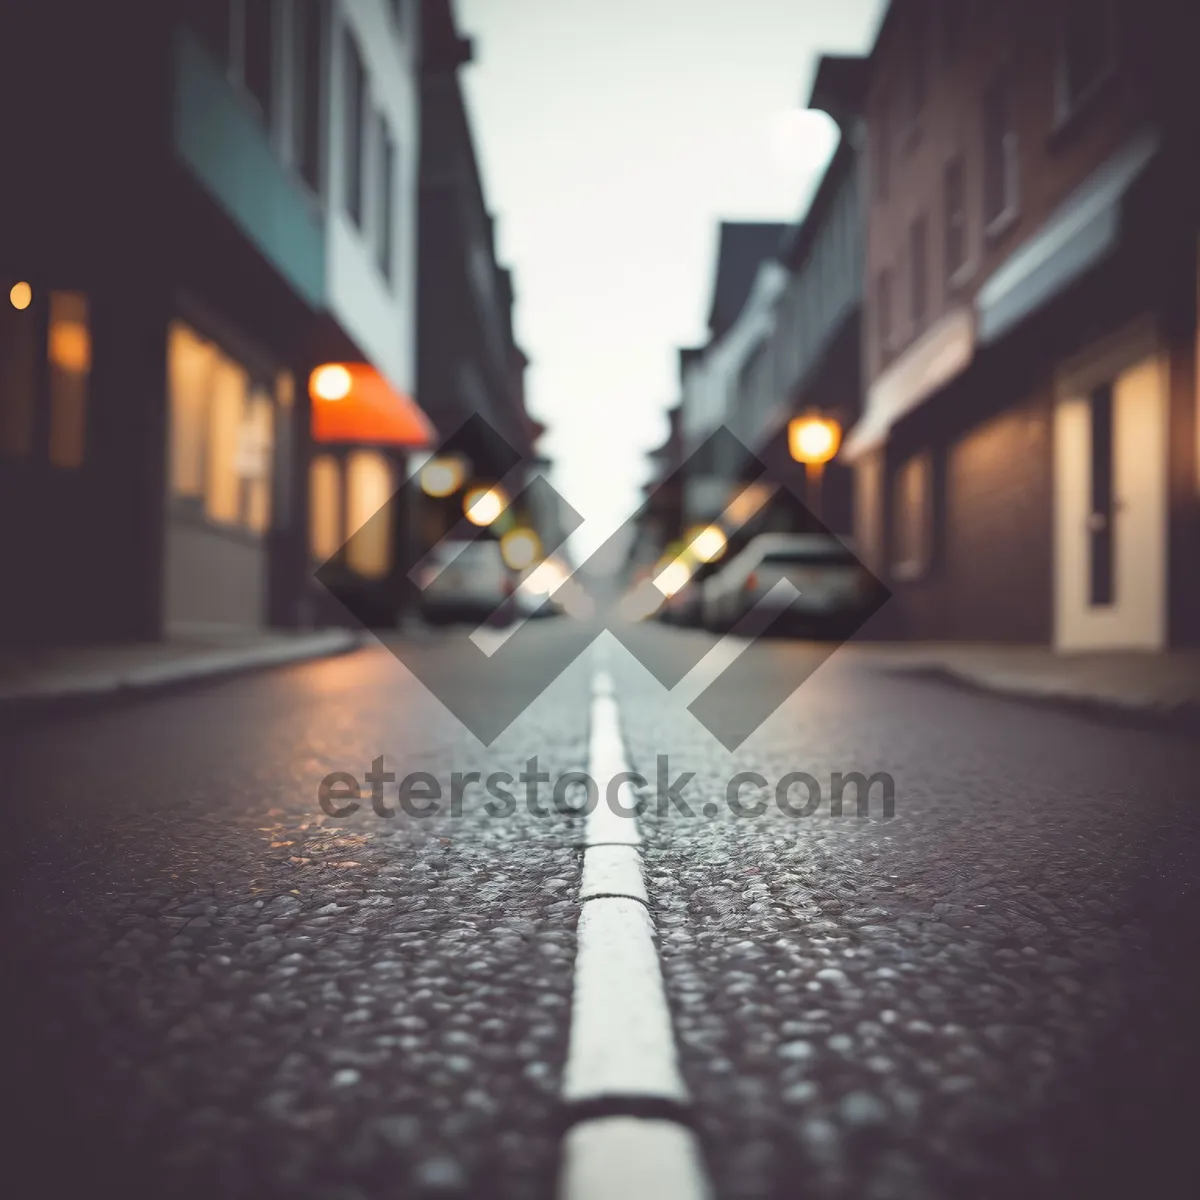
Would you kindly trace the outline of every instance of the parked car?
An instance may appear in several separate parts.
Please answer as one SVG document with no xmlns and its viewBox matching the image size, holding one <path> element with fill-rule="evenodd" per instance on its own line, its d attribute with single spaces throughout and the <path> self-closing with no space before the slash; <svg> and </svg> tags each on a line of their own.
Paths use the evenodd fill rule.
<svg viewBox="0 0 1200 1200">
<path fill-rule="evenodd" d="M 493 621 L 498 624 L 507 624 L 515 618 L 515 575 L 504 562 L 499 543 L 495 540 L 482 538 L 470 541 L 445 540 L 435 547 L 422 574 L 420 614 L 428 623 L 438 624 L 454 621 Z"/>
<path fill-rule="evenodd" d="M 854 556 L 849 546 L 836 538 L 822 534 L 771 533 L 758 535 L 739 553 L 705 581 L 702 600 L 703 622 L 713 632 L 726 632 L 752 610 L 788 615 L 784 628 L 788 632 L 819 636 L 836 634 L 852 629 L 871 598 L 874 581 Z M 786 578 L 798 594 L 770 595 L 774 586 Z"/>
</svg>

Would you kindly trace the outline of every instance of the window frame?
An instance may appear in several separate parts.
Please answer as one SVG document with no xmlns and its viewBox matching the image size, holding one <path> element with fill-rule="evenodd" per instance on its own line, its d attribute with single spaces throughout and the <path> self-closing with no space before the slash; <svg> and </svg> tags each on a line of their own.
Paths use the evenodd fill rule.
<svg viewBox="0 0 1200 1200">
<path fill-rule="evenodd" d="M 927 577 L 931 571 L 933 563 L 934 521 L 933 517 L 934 497 L 933 458 L 930 449 L 923 449 L 908 456 L 895 470 L 892 480 L 892 498 L 891 575 L 897 580 L 909 582 Z M 915 513 L 911 511 L 909 502 L 916 496 L 918 507 Z M 909 521 L 913 523 L 906 531 L 903 523 Z M 918 476 L 915 485 L 910 482 L 913 475 Z"/>
<path fill-rule="evenodd" d="M 1088 0 L 1086 5 L 1081 4 L 1081 0 L 1066 0 L 1059 15 L 1057 52 L 1055 70 L 1055 113 L 1054 124 L 1056 130 L 1074 121 L 1105 90 L 1118 72 L 1120 60 L 1120 14 L 1117 0 Z M 1072 92 L 1070 76 L 1070 46 L 1072 18 L 1080 15 L 1072 9 L 1074 4 L 1084 8 L 1088 15 L 1101 20 L 1107 27 L 1107 44 L 1095 74 L 1076 93 Z"/>
<path fill-rule="evenodd" d="M 368 124 L 368 83 L 365 62 L 353 32 L 347 27 L 343 30 L 342 129 L 344 144 L 342 195 L 342 209 L 358 231 L 364 232 L 366 224 L 366 173 L 368 154 L 366 135 Z"/>
<path fill-rule="evenodd" d="M 1020 216 L 1019 138 L 1014 117 L 1014 74 L 1006 67 L 994 75 L 983 94 L 981 106 L 983 166 L 981 196 L 984 231 L 989 239 L 999 238 Z M 999 153 L 1000 182 L 1004 194 L 1001 207 L 994 213 L 990 211 L 993 159 L 993 152 Z M 993 143 L 989 105 L 998 97 L 1002 103 L 1004 120 L 998 146 Z"/>
</svg>

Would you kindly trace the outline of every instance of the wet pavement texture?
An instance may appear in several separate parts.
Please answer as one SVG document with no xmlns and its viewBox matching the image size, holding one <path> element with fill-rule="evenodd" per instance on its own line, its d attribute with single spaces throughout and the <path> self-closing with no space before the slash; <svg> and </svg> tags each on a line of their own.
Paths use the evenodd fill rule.
<svg viewBox="0 0 1200 1200">
<path fill-rule="evenodd" d="M 544 816 L 530 814 L 519 782 L 511 815 L 491 816 L 478 783 L 467 785 L 458 816 L 448 803 L 452 772 L 522 772 L 533 755 L 551 778 L 586 766 L 591 658 L 580 659 L 487 750 L 381 648 L 0 732 L 10 807 L 3 870 L 5 1167 L 21 1194 L 376 1200 L 428 1196 L 549 1197 L 558 1153 L 557 1094 L 566 1054 L 582 822 L 542 798 Z M 1182 736 L 1131 730 L 882 672 L 851 652 L 834 656 L 732 755 L 618 644 L 607 649 L 631 765 L 648 775 L 645 865 L 677 1043 L 719 1197 L 1036 1197 L 1200 1194 L 1190 1137 L 1198 1072 L 1200 816 L 1195 802 L 1200 748 Z M 322 814 L 317 787 L 331 771 L 364 776 L 378 755 L 399 776 L 426 769 L 445 791 L 438 814 L 377 816 L 368 800 L 348 819 Z M 826 651 L 796 641 L 761 641 L 742 660 L 745 711 L 773 688 L 804 677 Z M 876 788 L 869 815 L 829 815 L 830 776 L 856 771 L 893 777 L 895 815 L 884 817 Z M 774 788 L 790 771 L 811 773 L 825 797 L 811 816 L 781 813 Z M 646 626 L 645 656 L 693 653 L 699 633 Z M 660 754 L 670 780 L 695 772 L 682 794 L 694 815 L 659 810 L 654 788 Z M 762 775 L 742 785 L 743 804 L 766 801 L 760 817 L 734 815 L 725 789 L 737 771 Z M 544 652 L 558 657 L 570 627 L 547 621 Z M 436 655 L 441 633 L 407 651 Z"/>
<path fill-rule="evenodd" d="M 521 771 L 532 754 L 551 775 L 581 767 L 586 749 L 588 672 L 580 662 L 488 752 L 379 649 L 6 733 L 3 746 L 16 827 L 3 858 L 8 988 L 3 1054 L 8 1085 L 6 1173 L 30 1195 L 299 1196 L 330 1200 L 429 1195 L 543 1196 L 551 1190 L 558 1151 L 553 1123 L 569 1015 L 579 854 L 573 816 L 531 816 L 521 802 L 510 817 L 489 817 L 477 786 L 465 787 L 460 817 L 448 811 L 452 771 Z M 318 806 L 319 781 L 335 770 L 363 777 L 379 754 L 396 774 L 429 770 L 445 790 L 441 812 L 433 816 L 375 815 L 366 784 L 361 811 L 332 820 Z"/>
<path fill-rule="evenodd" d="M 647 793 L 647 878 L 680 1052 L 719 1196 L 795 1196 L 890 1198 L 1200 1194 L 1190 1131 L 1198 1075 L 1200 816 L 1196 803 L 1200 748 L 1181 737 L 1125 730 L 873 670 L 850 654 L 833 657 L 735 753 L 728 753 L 631 658 L 617 651 L 614 665 L 631 763 L 653 781 L 659 755 L 668 756 L 670 780 L 695 772 L 683 795 L 693 817 Z M 741 672 L 758 687 L 807 674 L 824 649 L 784 640 L 750 646 Z M 833 773 L 887 773 L 894 779 L 894 816 L 885 817 L 879 782 L 863 818 L 847 786 L 840 818 L 830 814 Z M 789 772 L 807 772 L 823 790 L 820 807 L 803 817 L 808 784 L 795 783 L 781 812 L 776 787 Z M 764 802 L 761 817 L 734 815 L 726 787 L 740 771 L 763 778 L 742 783 L 743 810 Z M 703 634 L 646 629 L 658 656 Z"/>
</svg>

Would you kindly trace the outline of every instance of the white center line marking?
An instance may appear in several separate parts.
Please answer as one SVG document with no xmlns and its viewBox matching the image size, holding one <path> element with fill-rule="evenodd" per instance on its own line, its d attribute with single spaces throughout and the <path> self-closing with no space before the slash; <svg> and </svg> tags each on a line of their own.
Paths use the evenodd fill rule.
<svg viewBox="0 0 1200 1200">
<path fill-rule="evenodd" d="M 622 743 L 615 689 L 607 671 L 597 670 L 593 683 L 588 771 L 599 788 L 599 800 L 587 820 L 568 1059 L 564 1075 L 563 1098 L 567 1103 L 608 1102 L 613 1110 L 575 1124 L 564 1139 L 559 1188 L 559 1200 L 628 1200 L 632 1197 L 653 1196 L 658 1200 L 706 1200 L 710 1193 L 696 1134 L 683 1124 L 655 1117 L 619 1115 L 621 1103 L 648 1100 L 684 1105 L 690 1100 L 679 1068 L 642 869 L 636 815 L 613 812 L 605 798 L 610 782 L 630 771 Z M 618 798 L 622 807 L 631 810 L 636 798 L 625 785 Z"/>
</svg>

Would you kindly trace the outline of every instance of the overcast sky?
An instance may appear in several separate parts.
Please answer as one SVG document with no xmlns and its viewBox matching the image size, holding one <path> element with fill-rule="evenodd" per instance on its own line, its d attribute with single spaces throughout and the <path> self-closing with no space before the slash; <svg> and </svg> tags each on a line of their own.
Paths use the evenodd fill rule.
<svg viewBox="0 0 1200 1200">
<path fill-rule="evenodd" d="M 490 206 L 497 218 L 497 253 L 514 270 L 516 335 L 533 361 L 527 377 L 529 408 L 551 427 L 541 446 L 556 461 L 552 482 L 588 521 L 572 549 L 585 554 L 635 509 L 648 470 L 643 454 L 666 435 L 665 411 L 677 398 L 676 347 L 704 342 L 718 221 L 723 218 L 792 221 L 800 215 L 836 140 L 832 121 L 801 110 L 820 52 L 859 53 L 869 48 L 883 3 L 874 0 L 456 0 L 459 25 L 475 42 L 476 57 L 461 72 Z"/>
</svg>

